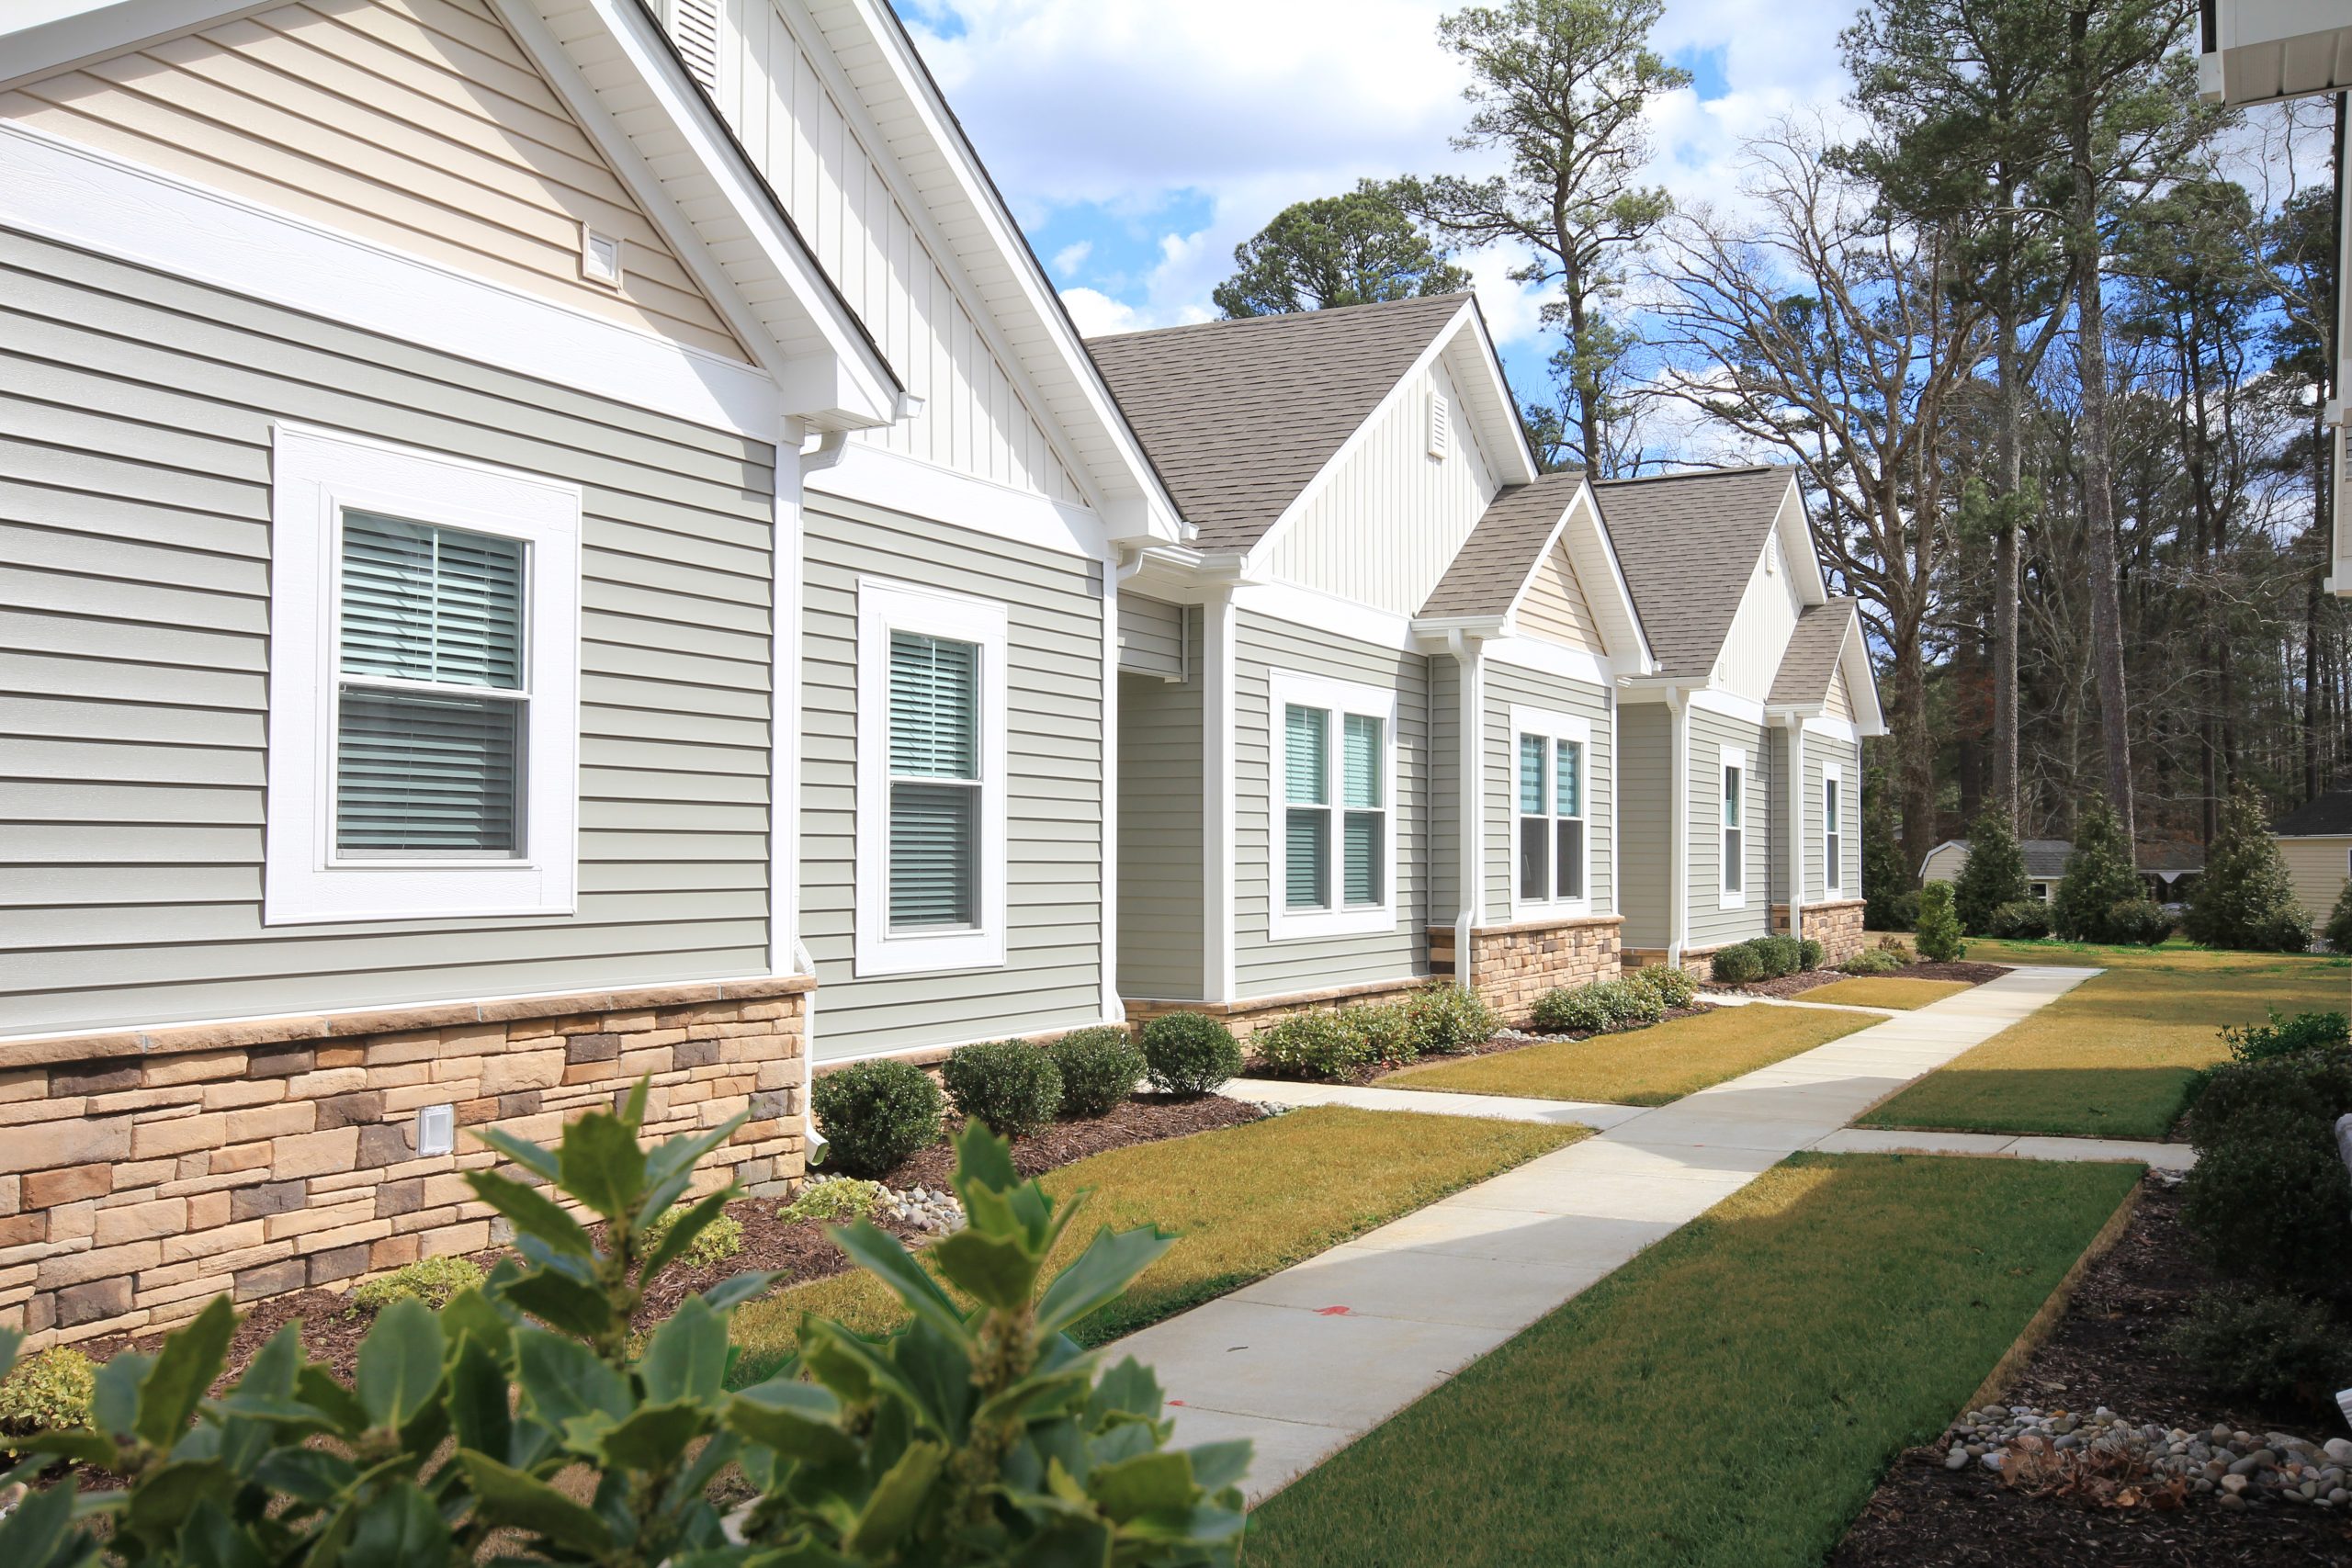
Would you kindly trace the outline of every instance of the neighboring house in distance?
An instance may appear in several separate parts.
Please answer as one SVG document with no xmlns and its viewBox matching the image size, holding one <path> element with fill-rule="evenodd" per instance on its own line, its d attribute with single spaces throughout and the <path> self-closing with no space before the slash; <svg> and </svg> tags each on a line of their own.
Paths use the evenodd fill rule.
<svg viewBox="0 0 2352 1568">
<path fill-rule="evenodd" d="M 2352 875 L 2352 791 L 2328 792 L 2275 819 L 2269 829 L 2287 867 L 2297 898 L 2316 927 L 2325 922 Z"/>
<path fill-rule="evenodd" d="M 2151 899 L 2160 904 L 2177 904 L 2187 894 L 2188 884 L 2202 872 L 2204 858 L 2200 845 L 2165 843 L 2142 846 L 2135 853 L 2136 866 Z M 2065 863 L 2074 847 L 2068 840 L 2029 839 L 2020 840 L 2030 898 L 2050 902 L 2064 874 Z M 1921 881 L 1956 882 L 1968 861 L 1969 840 L 1962 839 L 1939 843 L 1922 862 Z"/>
<path fill-rule="evenodd" d="M 1690 964 L 1724 946 L 1780 930 L 1822 940 L 1833 962 L 1861 945 L 1860 739 L 1885 730 L 1855 604 L 1826 594 L 1792 470 L 1759 466 L 1601 483 L 1595 491 L 1660 671 L 1624 682 L 1620 706 L 1624 942 L 1628 962 Z"/>
<path fill-rule="evenodd" d="M 1539 476 L 1475 302 L 1464 294 L 1093 339 L 1089 344 L 1199 537 L 1190 546 L 1144 550 L 1121 590 L 1119 976 L 1131 1016 L 1196 1008 L 1251 1027 L 1304 1007 L 1396 995 L 1456 972 L 1517 1017 L 1542 990 L 1618 973 L 1615 683 L 1652 664 L 1589 490 L 1578 475 Z"/>
</svg>

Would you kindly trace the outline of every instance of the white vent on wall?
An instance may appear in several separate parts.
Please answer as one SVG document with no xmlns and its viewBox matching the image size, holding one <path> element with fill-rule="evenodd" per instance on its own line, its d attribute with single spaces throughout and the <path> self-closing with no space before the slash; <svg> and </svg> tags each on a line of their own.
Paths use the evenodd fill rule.
<svg viewBox="0 0 2352 1568">
<path fill-rule="evenodd" d="M 666 0 L 662 8 L 667 28 L 689 71 L 706 90 L 717 92 L 720 0 Z"/>
<path fill-rule="evenodd" d="M 422 1107 L 418 1110 L 415 1133 L 415 1151 L 421 1156 L 451 1154 L 454 1150 L 454 1106 L 445 1103 Z"/>
<path fill-rule="evenodd" d="M 582 231 L 582 274 L 585 279 L 616 288 L 622 286 L 623 275 L 621 240 L 594 230 L 583 224 Z"/>
<path fill-rule="evenodd" d="M 1450 443 L 1450 400 L 1442 391 L 1432 391 L 1430 397 L 1427 452 L 1431 458 L 1442 458 L 1447 455 Z"/>
</svg>

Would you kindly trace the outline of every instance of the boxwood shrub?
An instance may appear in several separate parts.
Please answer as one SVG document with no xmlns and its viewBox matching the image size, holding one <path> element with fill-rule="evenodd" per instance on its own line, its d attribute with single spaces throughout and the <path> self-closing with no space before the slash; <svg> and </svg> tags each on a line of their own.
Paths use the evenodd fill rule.
<svg viewBox="0 0 2352 1568">
<path fill-rule="evenodd" d="M 2006 903 L 1996 908 L 1987 918 L 1985 934 L 1996 939 L 2018 941 L 2047 939 L 2052 933 L 2050 908 L 2045 903 L 2030 899 Z"/>
<path fill-rule="evenodd" d="M 1125 1027 L 1107 1025 L 1077 1031 L 1060 1037 L 1046 1048 L 1060 1075 L 1062 1091 L 1061 1112 L 1065 1117 L 1097 1118 L 1105 1115 L 1132 1096 L 1145 1071 L 1144 1056 Z"/>
<path fill-rule="evenodd" d="M 1710 959 L 1710 976 L 1715 983 L 1723 985 L 1741 985 L 1762 979 L 1766 976 L 1764 959 L 1750 943 L 1739 943 L 1717 950 Z"/>
<path fill-rule="evenodd" d="M 1810 973 L 1819 969 L 1826 959 L 1826 947 L 1819 940 L 1809 938 L 1800 940 L 1800 956 L 1799 968 L 1802 972 Z"/>
<path fill-rule="evenodd" d="M 810 1103 L 819 1127 L 828 1141 L 825 1161 L 831 1168 L 854 1176 L 880 1176 L 920 1149 L 940 1141 L 944 1103 L 939 1087 L 918 1067 L 903 1061 L 884 1059 L 856 1063 L 815 1078 Z"/>
<path fill-rule="evenodd" d="M 1666 1010 L 1670 1010 L 1690 1006 L 1695 999 L 1698 988 L 1697 981 L 1689 972 L 1678 966 L 1663 964 L 1653 964 L 1627 972 L 1623 977 L 1627 983 L 1645 988 L 1657 997 Z"/>
<path fill-rule="evenodd" d="M 1464 1052 L 1491 1037 L 1501 1025 L 1498 1014 L 1474 991 L 1460 985 L 1433 986 L 1415 993 L 1403 1005 L 1413 1030 L 1415 1048 L 1419 1055 L 1448 1055 Z"/>
<path fill-rule="evenodd" d="M 1197 1012 L 1174 1012 L 1151 1020 L 1141 1029 L 1140 1044 L 1148 1078 L 1155 1088 L 1170 1094 L 1195 1095 L 1213 1091 L 1242 1070 L 1242 1053 L 1230 1030 L 1216 1020 Z"/>
<path fill-rule="evenodd" d="M 1532 1011 L 1537 1028 L 1546 1032 L 1586 1034 L 1596 1033 L 1657 1021 L 1668 1009 L 1656 991 L 1648 987 L 1623 978 L 1593 982 L 1573 989 L 1557 989 L 1538 999 Z"/>
<path fill-rule="evenodd" d="M 1375 1060 L 1364 1033 L 1339 1013 L 1317 1012 L 1293 1016 L 1254 1032 L 1250 1048 L 1268 1071 L 1277 1076 L 1324 1081 L 1349 1081 Z"/>
<path fill-rule="evenodd" d="M 2352 1111 L 2352 1049 L 2324 1047 L 2214 1068 L 2195 1101 L 2188 1126 L 2199 1160 L 2183 1183 L 2183 1220 L 2230 1277 L 2346 1300 L 2352 1296 L 2343 1260 L 2352 1257 L 2352 1181 L 2338 1153 L 2334 1128 L 2336 1118 Z"/>
<path fill-rule="evenodd" d="M 1021 1042 L 1006 1040 L 967 1045 L 953 1052 L 942 1067 L 942 1080 L 951 1101 L 966 1118 L 982 1122 L 1001 1137 L 1011 1138 L 1031 1134 L 1053 1121 L 1061 1108 L 1063 1087 L 1059 1071 L 1046 1051 Z"/>
</svg>

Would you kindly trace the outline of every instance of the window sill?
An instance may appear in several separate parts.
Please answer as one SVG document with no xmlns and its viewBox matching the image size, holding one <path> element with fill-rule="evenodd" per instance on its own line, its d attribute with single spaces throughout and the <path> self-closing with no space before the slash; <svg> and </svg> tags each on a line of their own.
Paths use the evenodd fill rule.
<svg viewBox="0 0 2352 1568">
<path fill-rule="evenodd" d="M 857 978 L 1003 968 L 1005 964 L 1005 945 L 1001 931 L 981 930 L 920 935 L 894 935 L 857 942 L 852 969 Z"/>
<path fill-rule="evenodd" d="M 1273 911 L 1269 919 L 1269 942 L 1281 942 L 1385 933 L 1395 930 L 1398 919 L 1393 905 L 1334 910 Z"/>
<path fill-rule="evenodd" d="M 1593 912 L 1592 901 L 1589 897 L 1574 899 L 1533 900 L 1514 899 L 1510 906 L 1513 924 L 1589 918 Z"/>
<path fill-rule="evenodd" d="M 1745 895 L 1721 894 L 1719 897 L 1718 907 L 1719 910 L 1736 910 L 1747 908 L 1748 900 Z"/>
</svg>

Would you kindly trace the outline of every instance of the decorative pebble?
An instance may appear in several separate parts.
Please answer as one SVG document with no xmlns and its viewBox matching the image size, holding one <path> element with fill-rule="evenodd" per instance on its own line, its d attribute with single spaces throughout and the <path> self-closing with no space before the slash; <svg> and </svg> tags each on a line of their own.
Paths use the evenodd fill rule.
<svg viewBox="0 0 2352 1568">
<path fill-rule="evenodd" d="M 2223 1507 L 2237 1508 L 2279 1501 L 2333 1510 L 2352 1505 L 2352 1491 L 2344 1483 L 2352 1472 L 2352 1439 L 2330 1438 L 2323 1444 L 2279 1431 L 2257 1435 L 2218 1425 L 2199 1433 L 2127 1420 L 2102 1404 L 2086 1416 L 2077 1411 L 2014 1404 L 1967 1411 L 1945 1432 L 1945 1467 L 1954 1472 L 1969 1468 L 1972 1461 L 1997 1473 L 2016 1439 L 2031 1435 L 2061 1452 L 2132 1455 L 2159 1478 L 2177 1477 Z"/>
</svg>

